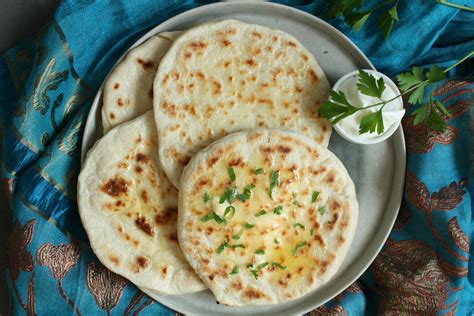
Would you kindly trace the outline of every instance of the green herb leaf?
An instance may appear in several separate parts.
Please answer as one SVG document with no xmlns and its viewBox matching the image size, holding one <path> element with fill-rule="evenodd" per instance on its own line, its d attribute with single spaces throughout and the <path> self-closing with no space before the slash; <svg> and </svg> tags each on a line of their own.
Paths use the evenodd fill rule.
<svg viewBox="0 0 474 316">
<path fill-rule="evenodd" d="M 407 72 L 397 75 L 398 84 L 403 92 L 406 92 L 415 86 L 424 83 L 423 70 L 419 67 L 413 67 L 411 72 Z"/>
<path fill-rule="evenodd" d="M 384 130 L 383 118 L 382 111 L 380 110 L 378 111 L 367 115 L 362 118 L 359 127 L 359 134 L 363 134 L 368 132 L 371 133 L 377 131 L 378 134 L 382 134 Z"/>
<path fill-rule="evenodd" d="M 234 245 L 229 245 L 228 247 L 233 249 L 238 248 L 245 248 L 245 245 L 243 244 L 238 244 Z"/>
<path fill-rule="evenodd" d="M 314 203 L 316 202 L 318 197 L 320 193 L 317 191 L 313 191 L 311 199 L 311 202 Z"/>
<path fill-rule="evenodd" d="M 243 232 L 243 228 L 242 230 L 240 230 L 237 234 L 233 235 L 233 239 L 235 240 L 239 240 Z"/>
<path fill-rule="evenodd" d="M 264 250 L 260 248 L 259 250 L 258 248 L 255 252 L 255 254 L 260 254 L 261 255 L 265 254 L 265 251 Z"/>
<path fill-rule="evenodd" d="M 240 270 L 239 268 L 240 267 L 236 265 L 236 267 L 235 265 L 230 273 L 231 275 L 238 274 Z"/>
<path fill-rule="evenodd" d="M 366 72 L 362 70 L 359 70 L 357 87 L 360 92 L 365 95 L 375 97 L 380 99 L 385 89 L 385 83 L 382 77 L 377 80 L 373 75 Z"/>
<path fill-rule="evenodd" d="M 230 203 L 228 204 L 232 204 L 235 200 L 235 198 L 237 194 L 237 187 L 233 186 L 235 187 L 230 188 L 226 188 L 225 192 L 224 193 L 220 198 L 219 203 L 222 204 L 227 200 Z"/>
<path fill-rule="evenodd" d="M 381 15 L 380 18 L 379 25 L 385 39 L 387 39 L 391 33 L 392 30 L 395 22 L 398 21 L 398 12 L 397 10 L 398 0 L 397 3 L 391 8 L 386 12 Z"/>
<path fill-rule="evenodd" d="M 218 255 L 219 254 L 228 246 L 228 242 L 226 241 L 224 241 L 217 249 L 216 251 Z"/>
<path fill-rule="evenodd" d="M 258 175 L 264 173 L 264 169 L 262 168 L 258 168 L 256 169 L 255 170 L 255 174 Z"/>
<path fill-rule="evenodd" d="M 351 105 L 345 96 L 344 92 L 331 90 L 330 92 L 331 100 L 324 102 L 318 110 L 321 116 L 331 121 L 332 124 L 337 124 L 341 120 L 353 114 L 359 110 L 359 109 Z"/>
<path fill-rule="evenodd" d="M 276 244 L 280 244 L 280 241 L 275 238 L 274 239 L 274 243 Z"/>
<path fill-rule="evenodd" d="M 252 224 L 247 222 L 247 223 L 244 224 L 244 226 L 246 229 L 250 229 L 256 226 Z"/>
<path fill-rule="evenodd" d="M 226 208 L 224 212 L 224 219 L 230 219 L 234 216 L 235 212 L 235 207 L 231 205 L 227 207 Z"/>
<path fill-rule="evenodd" d="M 441 117 L 436 110 L 432 107 L 426 119 L 425 124 L 429 129 L 437 131 L 444 132 L 446 128 L 447 124 L 446 123 Z"/>
<path fill-rule="evenodd" d="M 300 248 L 304 247 L 307 243 L 305 240 L 304 242 L 302 242 L 298 244 L 297 245 L 293 250 L 293 255 L 295 256 Z"/>
<path fill-rule="evenodd" d="M 429 70 L 426 74 L 427 79 L 429 83 L 434 83 L 442 80 L 446 78 L 446 74 L 442 68 L 441 68 L 437 65 L 432 65 Z"/>
<path fill-rule="evenodd" d="M 453 117 L 452 116 L 450 113 L 443 104 L 439 100 L 435 100 L 434 103 L 436 106 L 441 112 L 443 114 L 449 117 Z"/>
<path fill-rule="evenodd" d="M 207 222 L 211 220 L 215 220 L 218 224 L 225 223 L 226 221 L 227 220 L 223 219 L 216 214 L 215 212 L 211 212 L 202 217 L 201 220 L 203 222 Z"/>
<path fill-rule="evenodd" d="M 373 11 L 361 11 L 359 12 L 351 12 L 345 15 L 344 18 L 346 23 L 357 33 L 359 32 L 366 22 L 368 18 L 369 18 Z"/>
<path fill-rule="evenodd" d="M 262 269 L 268 265 L 268 262 L 265 262 L 260 264 L 256 267 L 259 269 Z"/>
<path fill-rule="evenodd" d="M 266 210 L 263 209 L 261 210 L 254 215 L 257 217 L 259 217 L 263 215 L 267 214 Z"/>
<path fill-rule="evenodd" d="M 273 211 L 274 214 L 281 215 L 283 210 L 283 206 L 279 205 L 280 206 L 275 207 Z"/>
<path fill-rule="evenodd" d="M 229 177 L 233 183 L 236 179 L 236 177 L 235 172 L 233 168 L 228 168 L 227 170 Z"/>
<path fill-rule="evenodd" d="M 326 210 L 326 206 L 321 206 L 323 207 L 319 207 L 318 210 L 317 210 L 320 215 L 321 215 L 325 214 Z"/>
<path fill-rule="evenodd" d="M 414 127 L 422 122 L 424 122 L 428 113 L 429 104 L 425 104 L 423 105 L 422 105 L 411 114 L 415 116 L 413 123 Z"/>
<path fill-rule="evenodd" d="M 210 195 L 206 192 L 204 195 L 203 199 L 204 203 L 206 203 L 212 199 L 212 196 Z"/>
<path fill-rule="evenodd" d="M 296 223 L 292 226 L 295 227 L 296 228 L 297 227 L 301 227 L 299 228 L 305 229 L 305 226 L 300 223 Z"/>
<path fill-rule="evenodd" d="M 310 236 L 313 236 L 314 232 L 314 230 L 312 227 L 310 231 Z"/>
<path fill-rule="evenodd" d="M 277 171 L 272 170 L 270 176 L 270 180 L 269 195 L 272 200 L 273 200 L 273 192 L 274 188 L 280 184 L 279 176 L 279 172 Z"/>
<path fill-rule="evenodd" d="M 255 278 L 256 279 L 258 279 L 258 275 L 259 277 L 258 272 L 258 271 L 253 269 L 251 270 L 250 271 Z"/>
<path fill-rule="evenodd" d="M 272 267 L 277 267 L 283 270 L 287 269 L 286 268 L 286 266 L 281 264 L 277 262 L 272 262 Z"/>
<path fill-rule="evenodd" d="M 352 11 L 354 9 L 359 8 L 363 5 L 363 0 L 329 0 L 328 3 L 328 7 L 326 12 L 326 16 L 329 18 L 335 18 L 341 15 L 347 14 L 347 13 Z"/>
</svg>

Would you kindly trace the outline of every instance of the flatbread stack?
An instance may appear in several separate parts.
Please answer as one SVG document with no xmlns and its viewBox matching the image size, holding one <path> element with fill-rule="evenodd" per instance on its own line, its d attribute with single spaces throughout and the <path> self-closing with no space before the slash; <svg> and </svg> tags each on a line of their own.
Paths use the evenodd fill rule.
<svg viewBox="0 0 474 316">
<path fill-rule="evenodd" d="M 104 266 L 128 279 L 150 296 L 192 293 L 209 288 L 219 303 L 232 306 L 276 304 L 295 299 L 326 283 L 336 272 L 344 259 L 354 235 L 358 213 L 358 206 L 354 185 L 342 163 L 327 148 L 332 126 L 317 113 L 319 106 L 328 98 L 329 84 L 314 56 L 294 37 L 281 31 L 232 20 L 202 24 L 187 31 L 158 34 L 131 50 L 104 82 L 102 117 L 104 135 L 88 153 L 78 180 L 78 202 L 80 215 L 94 251 Z"/>
</svg>

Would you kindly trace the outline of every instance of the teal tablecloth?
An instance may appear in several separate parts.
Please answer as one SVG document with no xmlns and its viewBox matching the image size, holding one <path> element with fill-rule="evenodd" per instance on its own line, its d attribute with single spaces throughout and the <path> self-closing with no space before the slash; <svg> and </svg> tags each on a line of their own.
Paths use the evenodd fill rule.
<svg viewBox="0 0 474 316">
<path fill-rule="evenodd" d="M 10 204 L 13 211 L 13 231 L 8 245 L 9 263 L 6 273 L 11 294 L 13 314 L 60 315 L 74 313 L 87 315 L 100 313 L 129 314 L 170 314 L 174 312 L 147 297 L 125 280 L 109 272 L 100 265 L 91 250 L 78 216 L 76 201 L 76 181 L 79 170 L 81 136 L 92 99 L 108 71 L 122 53 L 148 29 L 181 12 L 207 3 L 203 1 L 126 0 L 80 1 L 66 0 L 61 3 L 52 21 L 35 36 L 4 52 L 0 60 L 0 100 L 2 117 L 6 130 L 3 153 L 3 179 L 10 196 Z M 453 314 L 465 315 L 474 313 L 473 266 L 471 256 L 473 193 L 470 156 L 472 135 L 469 111 L 473 102 L 474 86 L 469 79 L 454 79 L 440 83 L 433 94 L 455 115 L 447 121 L 449 126 L 445 133 L 430 132 L 423 126 L 413 127 L 410 118 L 404 120 L 408 156 L 406 189 L 402 208 L 395 227 L 381 253 L 361 279 L 316 312 L 361 315 L 375 312 L 417 314 Z M 424 0 L 399 0 L 399 20 L 387 42 L 377 31 L 377 18 L 372 18 L 358 35 L 339 20 L 329 21 L 350 37 L 380 70 L 392 76 L 414 65 L 426 66 L 436 62 L 446 66 L 474 49 L 474 14 Z M 283 1 L 291 5 L 320 17 L 326 1 Z M 458 68 L 456 75 L 472 76 L 473 66 L 472 59 Z M 472 6 L 474 1 L 457 1 Z"/>
</svg>

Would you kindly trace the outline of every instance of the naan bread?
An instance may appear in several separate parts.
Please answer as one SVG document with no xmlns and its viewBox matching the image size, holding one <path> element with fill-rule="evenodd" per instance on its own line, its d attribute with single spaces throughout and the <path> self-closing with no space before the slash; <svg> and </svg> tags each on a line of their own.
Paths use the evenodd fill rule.
<svg viewBox="0 0 474 316">
<path fill-rule="evenodd" d="M 173 184 L 178 187 L 183 168 L 195 153 L 215 140 L 233 132 L 256 127 L 283 128 L 300 132 L 310 137 L 323 146 L 327 146 L 331 132 L 331 127 L 328 121 L 320 117 L 317 111 L 321 103 L 327 99 L 329 91 L 329 84 L 322 70 L 312 54 L 295 38 L 284 32 L 257 25 L 246 24 L 238 21 L 228 20 L 220 22 L 202 25 L 190 30 L 177 39 L 162 60 L 154 82 L 154 109 L 160 143 L 159 156 L 162 167 Z"/>
<path fill-rule="evenodd" d="M 180 185 L 179 200 L 178 235 L 181 248 L 187 260 L 213 292 L 220 303 L 234 306 L 275 304 L 295 299 L 324 284 L 335 274 L 344 259 L 354 235 L 358 214 L 358 206 L 354 185 L 344 166 L 334 154 L 308 137 L 293 132 L 271 129 L 256 129 L 232 134 L 216 142 L 196 154 L 184 170 Z"/>
<path fill-rule="evenodd" d="M 141 45 L 132 49 L 120 63 L 116 67 L 105 82 L 103 92 L 102 121 L 104 134 L 109 131 L 112 127 L 135 118 L 149 110 L 152 109 L 153 91 L 153 80 L 158 66 L 161 60 L 173 42 L 182 32 L 165 32 L 160 34 L 153 36 Z"/>
<path fill-rule="evenodd" d="M 81 219 L 90 241 L 92 248 L 99 259 L 106 267 L 130 280 L 145 291 L 160 294 L 176 294 L 196 292 L 205 288 L 199 278 L 185 260 L 180 250 L 176 234 L 177 204 L 178 193 L 157 164 L 157 139 L 152 110 L 136 119 L 116 127 L 99 140 L 89 152 L 78 181 L 78 202 Z"/>
</svg>

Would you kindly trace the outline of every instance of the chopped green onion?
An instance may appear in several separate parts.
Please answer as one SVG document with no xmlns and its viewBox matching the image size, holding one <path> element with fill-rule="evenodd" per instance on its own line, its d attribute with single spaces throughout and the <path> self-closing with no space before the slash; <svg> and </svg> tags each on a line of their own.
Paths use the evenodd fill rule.
<svg viewBox="0 0 474 316">
<path fill-rule="evenodd" d="M 292 204 L 296 206 L 300 205 L 298 204 L 300 203 L 296 200 L 294 200 Z"/>
<path fill-rule="evenodd" d="M 320 215 L 323 215 L 326 211 L 326 206 L 321 206 L 323 207 L 318 208 L 318 210 L 317 210 Z"/>
<path fill-rule="evenodd" d="M 255 254 L 265 254 L 265 251 L 262 249 L 257 249 L 255 252 Z"/>
<path fill-rule="evenodd" d="M 280 244 L 280 241 L 275 238 L 274 239 L 274 243 L 276 244 Z"/>
<path fill-rule="evenodd" d="M 224 214 L 224 219 L 230 219 L 234 216 L 235 212 L 235 207 L 231 205 L 227 207 L 226 208 Z"/>
<path fill-rule="evenodd" d="M 204 195 L 203 199 L 204 203 L 206 203 L 212 199 L 211 195 L 210 195 L 206 192 Z"/>
<path fill-rule="evenodd" d="M 314 230 L 315 229 L 311 228 L 310 233 L 311 236 L 313 236 L 314 232 Z"/>
<path fill-rule="evenodd" d="M 250 223 L 245 223 L 244 226 L 245 228 L 250 229 L 256 226 Z"/>
<path fill-rule="evenodd" d="M 236 265 L 236 267 L 235 265 L 230 273 L 231 275 L 239 273 L 239 270 L 240 272 L 239 266 Z"/>
<path fill-rule="evenodd" d="M 219 203 L 222 204 L 227 200 L 230 203 L 228 204 L 232 204 L 234 201 L 237 194 L 237 187 L 233 186 L 235 187 L 230 188 L 226 188 L 225 192 L 224 193 L 220 198 Z"/>
<path fill-rule="evenodd" d="M 258 175 L 264 173 L 264 169 L 262 168 L 258 168 L 256 169 L 255 170 L 255 174 Z"/>
<path fill-rule="evenodd" d="M 261 210 L 254 215 L 257 217 L 259 217 L 266 214 L 267 213 L 266 210 L 263 209 Z"/>
<path fill-rule="evenodd" d="M 244 188 L 244 192 L 241 194 L 239 194 L 235 197 L 241 201 L 245 201 L 249 199 L 251 199 L 250 198 L 252 194 L 251 190 L 255 188 L 255 186 L 254 184 L 250 184 Z"/>
<path fill-rule="evenodd" d="M 295 227 L 296 228 L 297 227 L 301 227 L 299 228 L 305 229 L 305 226 L 300 223 L 296 223 L 292 226 Z"/>
<path fill-rule="evenodd" d="M 268 262 L 265 262 L 257 266 L 258 269 L 262 269 L 268 265 Z"/>
<path fill-rule="evenodd" d="M 272 267 L 277 267 L 283 270 L 286 269 L 286 266 L 283 265 L 277 262 L 272 262 Z"/>
<path fill-rule="evenodd" d="M 299 243 L 293 250 L 293 255 L 295 256 L 300 248 L 304 247 L 307 243 L 306 241 Z"/>
<path fill-rule="evenodd" d="M 254 269 L 250 270 L 250 271 L 253 275 L 255 278 L 256 279 L 258 279 L 258 271 L 256 270 L 252 270 Z"/>
<path fill-rule="evenodd" d="M 228 247 L 233 249 L 238 248 L 245 248 L 245 245 L 241 244 L 238 244 L 234 245 L 229 245 Z"/>
<path fill-rule="evenodd" d="M 314 191 L 312 194 L 311 202 L 313 203 L 316 202 L 319 195 L 319 192 L 318 191 Z"/>
<path fill-rule="evenodd" d="M 279 175 L 280 174 L 276 171 L 271 170 L 270 180 L 269 195 L 272 200 L 273 200 L 273 189 L 280 184 Z"/>
<path fill-rule="evenodd" d="M 227 169 L 228 173 L 228 174 L 232 182 L 233 182 L 237 179 L 236 178 L 235 172 L 233 168 L 229 168 Z"/>
<path fill-rule="evenodd" d="M 253 264 L 252 263 L 248 263 L 246 266 L 246 268 L 254 267 L 253 266 Z"/>
<path fill-rule="evenodd" d="M 224 241 L 217 249 L 217 254 L 219 254 L 228 246 L 228 242 L 226 241 Z"/>
<path fill-rule="evenodd" d="M 218 216 L 215 212 L 211 212 L 202 217 L 201 220 L 203 222 L 207 222 L 211 220 L 215 220 L 218 224 L 225 223 L 226 223 L 226 220 Z"/>
<path fill-rule="evenodd" d="M 241 232 L 236 233 L 238 234 L 233 235 L 233 239 L 235 240 L 239 240 L 243 232 L 243 228 L 242 230 L 239 231 Z"/>
<path fill-rule="evenodd" d="M 278 206 L 275 208 L 274 207 L 273 213 L 278 215 L 282 215 L 281 214 L 283 210 L 283 206 L 280 205 Z"/>
</svg>

